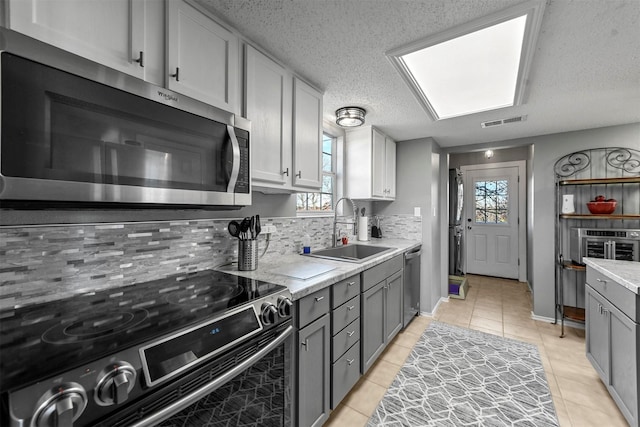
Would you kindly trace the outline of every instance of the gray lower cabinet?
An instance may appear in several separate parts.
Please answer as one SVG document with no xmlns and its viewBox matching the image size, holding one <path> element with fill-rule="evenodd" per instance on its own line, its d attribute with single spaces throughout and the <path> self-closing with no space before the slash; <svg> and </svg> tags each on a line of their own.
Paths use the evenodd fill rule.
<svg viewBox="0 0 640 427">
<path fill-rule="evenodd" d="M 362 283 L 361 338 L 361 361 L 363 374 L 369 369 L 388 344 L 402 328 L 403 298 L 403 256 L 397 256 L 376 266 L 362 273 Z"/>
<path fill-rule="evenodd" d="M 302 427 L 319 427 L 327 420 L 330 412 L 330 377 L 331 358 L 330 348 L 331 342 L 330 289 L 326 288 L 303 298 L 297 303 L 299 329 L 297 335 L 297 359 L 298 363 L 297 372 L 297 423 L 293 424 Z"/>
<path fill-rule="evenodd" d="M 588 266 L 587 271 L 586 302 L 586 354 L 624 416 L 631 426 L 640 426 L 638 415 L 640 389 L 638 380 L 639 366 L 638 355 L 639 331 L 636 314 L 640 299 L 632 292 Z"/>
</svg>

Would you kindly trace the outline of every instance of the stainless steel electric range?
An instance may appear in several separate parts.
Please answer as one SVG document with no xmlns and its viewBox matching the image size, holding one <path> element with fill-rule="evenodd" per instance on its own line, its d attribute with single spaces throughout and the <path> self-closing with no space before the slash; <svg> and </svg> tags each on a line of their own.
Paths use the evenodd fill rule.
<svg viewBox="0 0 640 427">
<path fill-rule="evenodd" d="M 59 301 L 0 312 L 0 384 L 2 396 L 1 425 L 20 426 L 129 426 L 184 425 L 213 426 L 222 421 L 224 425 L 253 426 L 290 426 L 292 418 L 292 304 L 286 287 L 215 271 L 208 270 L 120 288 L 90 293 Z"/>
</svg>

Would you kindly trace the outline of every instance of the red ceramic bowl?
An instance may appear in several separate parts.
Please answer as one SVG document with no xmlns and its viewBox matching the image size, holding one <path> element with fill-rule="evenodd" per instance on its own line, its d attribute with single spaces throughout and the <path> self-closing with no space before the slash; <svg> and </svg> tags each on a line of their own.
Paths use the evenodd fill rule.
<svg viewBox="0 0 640 427">
<path fill-rule="evenodd" d="M 616 207 L 617 203 L 616 201 L 604 201 L 602 202 L 586 202 L 587 206 L 591 214 L 610 214 L 614 212 Z"/>
</svg>

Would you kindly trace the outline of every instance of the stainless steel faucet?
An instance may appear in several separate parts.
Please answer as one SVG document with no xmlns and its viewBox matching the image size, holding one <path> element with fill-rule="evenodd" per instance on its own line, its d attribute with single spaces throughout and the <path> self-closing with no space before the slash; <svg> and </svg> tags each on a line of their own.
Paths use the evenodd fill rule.
<svg viewBox="0 0 640 427">
<path fill-rule="evenodd" d="M 333 223 L 332 244 L 332 248 L 337 246 L 338 237 L 336 232 L 338 223 L 343 224 L 353 224 L 353 234 L 357 236 L 357 221 L 358 223 L 357 207 L 354 201 L 349 198 L 344 197 L 339 199 L 336 203 L 334 207 L 334 219 Z M 353 210 L 353 221 L 337 221 L 337 211 L 339 203 L 343 200 L 348 200 L 352 204 Z"/>
</svg>

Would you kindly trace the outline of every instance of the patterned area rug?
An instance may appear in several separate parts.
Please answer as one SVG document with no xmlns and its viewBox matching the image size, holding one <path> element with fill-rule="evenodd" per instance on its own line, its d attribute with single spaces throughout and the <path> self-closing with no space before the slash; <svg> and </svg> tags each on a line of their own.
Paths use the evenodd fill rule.
<svg viewBox="0 0 640 427">
<path fill-rule="evenodd" d="M 480 332 L 433 321 L 419 340 L 391 385 L 368 423 L 368 427 L 379 426 L 435 426 L 440 427 L 479 426 L 558 427 L 558 423 L 550 392 L 538 351 L 535 345 Z"/>
</svg>

